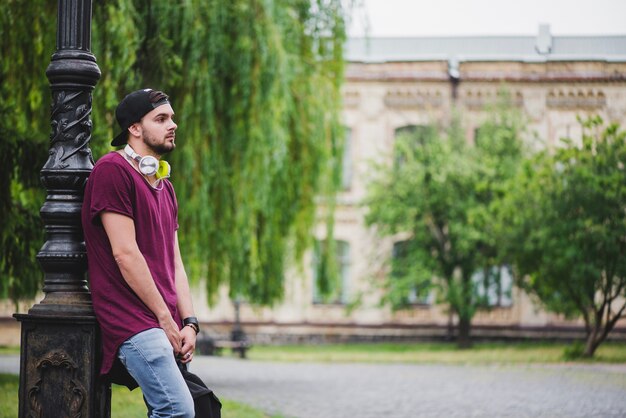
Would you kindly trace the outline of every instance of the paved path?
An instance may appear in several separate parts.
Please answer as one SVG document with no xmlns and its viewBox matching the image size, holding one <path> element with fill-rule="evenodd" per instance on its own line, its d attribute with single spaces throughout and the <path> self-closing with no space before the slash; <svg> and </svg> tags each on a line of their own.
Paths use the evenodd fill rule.
<svg viewBox="0 0 626 418">
<path fill-rule="evenodd" d="M 481 366 L 346 364 L 277 363 L 240 360 L 235 358 L 197 357 L 193 363 L 193 371 L 201 376 L 219 396 L 248 404 L 274 414 L 298 418 L 364 418 L 463 417 L 626 417 L 626 365 L 559 365 Z M 17 356 L 0 356 L 0 372 L 18 372 Z"/>
</svg>

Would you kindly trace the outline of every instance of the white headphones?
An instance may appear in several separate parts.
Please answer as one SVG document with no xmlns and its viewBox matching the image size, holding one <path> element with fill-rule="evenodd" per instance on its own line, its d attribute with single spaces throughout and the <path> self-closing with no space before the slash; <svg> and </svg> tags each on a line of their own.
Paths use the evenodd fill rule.
<svg viewBox="0 0 626 418">
<path fill-rule="evenodd" d="M 130 145 L 126 144 L 124 151 L 129 157 L 138 162 L 140 172 L 147 176 L 155 175 L 157 179 L 161 179 L 170 177 L 171 168 L 168 162 L 163 160 L 159 160 L 152 156 L 146 156 L 142 157 L 135 152 Z"/>
</svg>

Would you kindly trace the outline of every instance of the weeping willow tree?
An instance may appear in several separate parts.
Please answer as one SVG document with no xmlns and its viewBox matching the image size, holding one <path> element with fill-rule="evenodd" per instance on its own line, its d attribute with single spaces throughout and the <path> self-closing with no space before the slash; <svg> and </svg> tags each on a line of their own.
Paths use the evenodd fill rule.
<svg viewBox="0 0 626 418">
<path fill-rule="evenodd" d="M 118 100 L 129 91 L 146 86 L 165 90 L 171 97 L 179 128 L 177 132 L 178 148 L 169 158 L 174 168 L 173 178 L 180 203 L 181 246 L 192 278 L 205 278 L 210 299 L 222 284 L 228 285 L 232 297 L 240 296 L 261 304 L 269 304 L 282 298 L 285 267 L 290 258 L 299 259 L 309 244 L 310 230 L 316 216 L 315 197 L 323 194 L 331 220 L 334 193 L 340 182 L 341 143 L 342 133 L 338 118 L 343 68 L 344 21 L 347 7 L 339 0 L 179 0 L 119 0 L 94 3 L 92 48 L 103 75 L 94 92 L 94 128 L 91 146 L 96 158 L 106 152 L 116 126 L 113 113 Z M 1 146 L 25 150 L 29 147 L 9 144 L 19 138 L 30 141 L 42 163 L 16 170 L 16 184 L 32 186 L 28 179 L 36 178 L 47 153 L 49 89 L 43 72 L 54 49 L 55 27 L 45 18 L 55 13 L 48 1 L 11 1 L 0 10 L 3 96 L 10 99 L 13 132 L 2 131 Z M 3 196 L 14 196 L 3 187 Z M 3 272 L 3 290 L 8 283 Z M 30 246 L 38 250 L 42 242 Z M 29 71 L 23 71 L 27 59 Z M 28 214 L 37 216 L 31 207 Z"/>
<path fill-rule="evenodd" d="M 31 2 L 7 1 L 0 8 L 0 151 L 0 163 L 3 170 L 0 181 L 0 298 L 14 301 L 34 295 L 41 286 L 43 275 L 35 257 L 43 242 L 43 226 L 38 213 L 46 195 L 39 183 L 39 171 L 47 159 L 47 139 L 50 130 L 49 115 L 50 94 L 44 72 L 50 60 L 50 56 L 54 49 L 55 39 L 54 32 L 47 30 L 49 17 L 54 10 L 47 1 L 35 0 Z"/>
</svg>

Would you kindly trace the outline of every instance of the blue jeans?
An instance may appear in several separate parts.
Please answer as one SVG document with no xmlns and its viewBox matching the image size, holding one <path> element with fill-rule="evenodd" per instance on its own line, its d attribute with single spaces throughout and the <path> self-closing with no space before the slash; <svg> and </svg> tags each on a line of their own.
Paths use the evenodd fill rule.
<svg viewBox="0 0 626 418">
<path fill-rule="evenodd" d="M 118 352 L 118 357 L 129 373 L 138 383 L 143 393 L 144 399 L 148 408 L 148 418 L 166 417 L 195 418 L 194 403 L 190 392 L 176 363 L 172 347 L 164 332 L 161 328 L 153 328 L 136 334 L 120 345 Z"/>
</svg>

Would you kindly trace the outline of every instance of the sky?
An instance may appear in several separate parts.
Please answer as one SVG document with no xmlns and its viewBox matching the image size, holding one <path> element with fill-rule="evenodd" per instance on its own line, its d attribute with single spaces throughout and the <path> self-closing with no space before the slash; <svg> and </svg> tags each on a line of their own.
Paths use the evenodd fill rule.
<svg viewBox="0 0 626 418">
<path fill-rule="evenodd" d="M 349 28 L 349 36 L 365 36 L 365 27 L 369 26 L 369 36 L 430 36 L 473 35 L 536 35 L 540 24 L 549 24 L 552 35 L 608 35 L 617 34 L 626 35 L 626 0 L 359 0 L 364 4 L 364 8 L 358 8 L 353 14 Z"/>
</svg>

